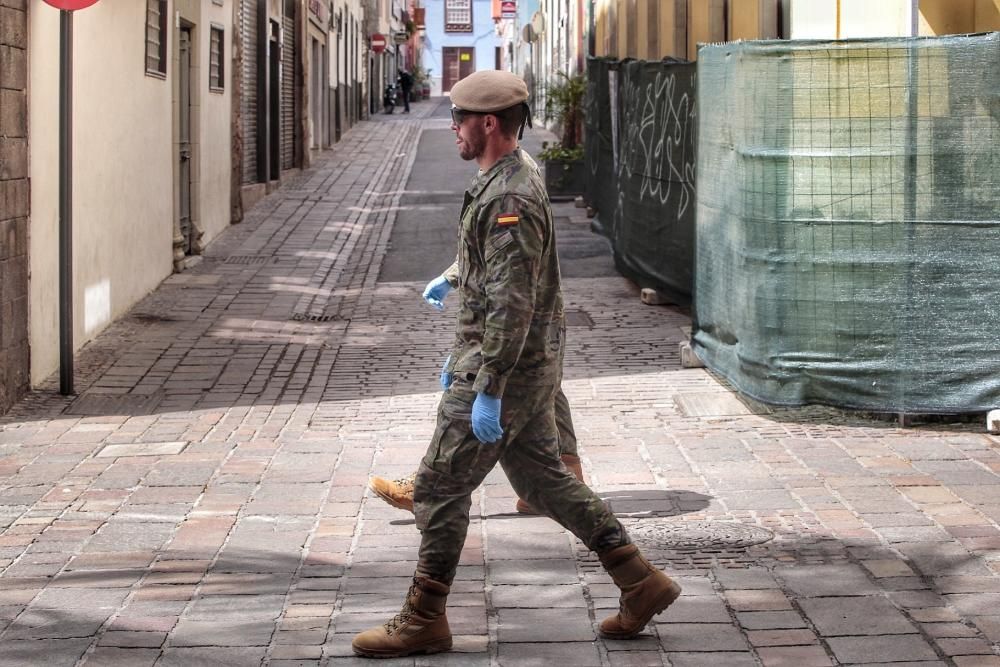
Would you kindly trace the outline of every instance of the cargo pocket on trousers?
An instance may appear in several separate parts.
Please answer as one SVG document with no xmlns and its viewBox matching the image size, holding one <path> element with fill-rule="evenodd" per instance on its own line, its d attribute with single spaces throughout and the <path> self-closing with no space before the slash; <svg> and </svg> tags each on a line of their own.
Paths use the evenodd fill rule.
<svg viewBox="0 0 1000 667">
<path fill-rule="evenodd" d="M 547 328 L 546 336 L 548 351 L 551 354 L 558 355 L 562 350 L 563 342 L 565 338 L 565 325 L 562 319 L 549 321 Z"/>
</svg>

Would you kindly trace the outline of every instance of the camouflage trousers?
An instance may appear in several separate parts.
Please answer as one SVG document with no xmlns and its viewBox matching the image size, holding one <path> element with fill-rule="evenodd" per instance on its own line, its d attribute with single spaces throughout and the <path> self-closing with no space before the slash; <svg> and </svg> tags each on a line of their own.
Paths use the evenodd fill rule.
<svg viewBox="0 0 1000 667">
<path fill-rule="evenodd" d="M 579 456 L 578 452 L 577 441 L 571 415 L 570 407 L 567 398 L 560 387 L 556 393 L 554 403 L 554 410 L 558 436 L 558 453 L 561 455 L 566 455 Z"/>
<path fill-rule="evenodd" d="M 503 398 L 501 420 L 505 434 L 499 443 L 483 444 L 477 440 L 471 429 L 471 412 L 475 393 L 469 380 L 458 377 L 442 397 L 438 410 L 436 430 L 416 475 L 414 490 L 414 515 L 422 535 L 417 573 L 450 585 L 455 575 L 468 528 L 472 493 L 499 461 L 517 495 L 571 531 L 589 548 L 600 553 L 630 542 L 627 532 L 602 499 L 572 474 L 561 462 L 555 412 L 556 386 L 509 386 Z"/>
</svg>

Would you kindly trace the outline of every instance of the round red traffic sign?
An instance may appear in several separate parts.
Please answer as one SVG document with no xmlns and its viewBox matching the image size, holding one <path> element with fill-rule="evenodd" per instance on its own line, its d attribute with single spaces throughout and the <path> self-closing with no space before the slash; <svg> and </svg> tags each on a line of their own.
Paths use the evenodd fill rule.
<svg viewBox="0 0 1000 667">
<path fill-rule="evenodd" d="M 387 42 L 386 38 L 383 34 L 375 33 L 371 37 L 371 46 L 372 50 L 376 53 L 381 53 L 385 50 Z"/>
<path fill-rule="evenodd" d="M 84 9 L 96 3 L 99 0 L 43 0 L 48 4 L 60 10 L 77 10 Z"/>
</svg>

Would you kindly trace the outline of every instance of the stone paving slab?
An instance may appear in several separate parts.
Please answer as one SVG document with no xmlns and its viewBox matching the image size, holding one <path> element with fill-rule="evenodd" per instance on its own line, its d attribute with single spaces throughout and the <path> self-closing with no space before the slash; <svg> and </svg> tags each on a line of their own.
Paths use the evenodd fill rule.
<svg viewBox="0 0 1000 667">
<path fill-rule="evenodd" d="M 413 574 L 419 537 L 411 516 L 384 504 L 366 490 L 369 475 L 403 476 L 414 469 L 434 428 L 438 370 L 453 328 L 454 303 L 438 314 L 419 299 L 425 281 L 445 267 L 429 267 L 421 281 L 381 282 L 394 238 L 422 244 L 420 233 L 393 235 L 393 227 L 415 218 L 396 215 L 405 197 L 424 197 L 408 176 L 432 168 L 459 190 L 470 165 L 427 158 L 449 153 L 446 102 L 414 104 L 414 114 L 360 123 L 312 168 L 289 179 L 209 247 L 200 266 L 170 278 L 77 355 L 79 397 L 61 397 L 54 377 L 0 420 L 0 665 L 370 665 L 350 652 L 352 635 L 396 613 Z M 515 514 L 513 491 L 498 468 L 474 496 L 468 540 L 448 605 L 456 648 L 449 654 L 383 661 L 379 665 L 792 666 L 854 664 L 997 666 L 1000 659 L 1000 439 L 967 422 L 907 427 L 825 407 L 762 409 L 737 399 L 711 372 L 680 368 L 677 345 L 690 333 L 690 316 L 683 308 L 643 306 L 637 286 L 608 272 L 612 260 L 581 209 L 558 203 L 554 211 L 563 258 L 569 327 L 564 389 L 571 402 L 586 478 L 623 519 L 646 554 L 684 586 L 682 597 L 633 641 L 600 640 L 595 631 L 601 618 L 617 610 L 618 589 L 577 540 L 548 519 Z M 543 135 L 536 130 L 525 143 L 536 148 Z"/>
</svg>

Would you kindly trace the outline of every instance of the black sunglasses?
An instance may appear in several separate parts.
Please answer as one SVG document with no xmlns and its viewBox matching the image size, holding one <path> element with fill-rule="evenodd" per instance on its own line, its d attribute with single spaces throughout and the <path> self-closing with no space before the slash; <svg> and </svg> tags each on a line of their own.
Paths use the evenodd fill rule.
<svg viewBox="0 0 1000 667">
<path fill-rule="evenodd" d="M 463 109 L 453 105 L 451 108 L 451 115 L 453 123 L 457 126 L 460 126 L 467 116 L 477 115 L 487 115 L 482 112 L 471 111 Z"/>
</svg>

